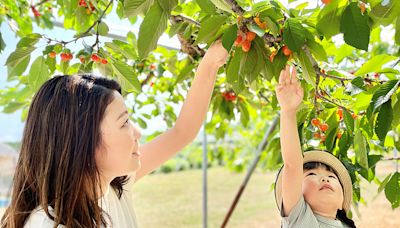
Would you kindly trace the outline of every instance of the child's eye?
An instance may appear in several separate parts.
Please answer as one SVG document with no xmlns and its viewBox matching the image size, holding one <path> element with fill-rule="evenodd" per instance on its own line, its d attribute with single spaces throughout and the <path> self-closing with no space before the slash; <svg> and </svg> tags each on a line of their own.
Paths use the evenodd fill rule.
<svg viewBox="0 0 400 228">
<path fill-rule="evenodd" d="M 331 175 L 328 177 L 336 179 L 336 176 Z"/>
<path fill-rule="evenodd" d="M 315 173 L 311 172 L 307 174 L 307 176 L 312 175 L 317 175 Z"/>
</svg>

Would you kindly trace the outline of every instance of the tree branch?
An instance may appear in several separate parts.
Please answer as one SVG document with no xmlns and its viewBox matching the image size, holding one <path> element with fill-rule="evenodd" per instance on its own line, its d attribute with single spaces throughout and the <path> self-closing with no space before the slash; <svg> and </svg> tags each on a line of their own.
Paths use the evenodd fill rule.
<svg viewBox="0 0 400 228">
<path fill-rule="evenodd" d="M 75 42 L 81 38 L 86 36 L 90 34 L 91 30 L 97 25 L 100 23 L 104 16 L 106 12 L 113 2 L 113 0 L 110 0 L 106 7 L 102 12 L 100 16 L 87 30 L 82 33 L 81 33 L 75 38 L 69 41 L 65 41 L 61 40 L 61 41 L 55 39 L 49 38 L 46 36 L 42 36 L 50 42 L 55 42 L 60 43 L 64 46 L 67 44 L 74 42 Z M 99 41 L 98 37 L 99 35 L 97 30 L 96 35 L 96 41 L 94 45 L 91 47 L 94 47 Z"/>
<path fill-rule="evenodd" d="M 192 38 L 186 39 L 184 37 L 182 33 L 178 31 L 177 34 L 179 42 L 180 40 L 181 46 L 181 51 L 184 53 L 188 54 L 188 55 L 192 60 L 193 61 L 197 56 L 201 57 L 205 55 L 205 51 L 198 46 L 199 45 L 194 45 L 194 41 Z M 174 15 L 170 17 L 170 21 L 173 25 L 178 23 L 187 22 L 199 28 L 200 24 L 200 23 L 190 18 L 180 15 Z"/>
<path fill-rule="evenodd" d="M 196 21 L 191 18 L 181 15 L 172 15 L 170 19 L 176 23 L 183 22 L 189 22 L 187 23 L 197 26 L 195 27 L 200 27 L 200 23 Z"/>
<path fill-rule="evenodd" d="M 235 0 L 225 0 L 226 3 L 229 4 L 229 5 L 233 11 L 237 14 L 241 16 L 245 13 L 245 10 L 241 8 Z"/>
</svg>

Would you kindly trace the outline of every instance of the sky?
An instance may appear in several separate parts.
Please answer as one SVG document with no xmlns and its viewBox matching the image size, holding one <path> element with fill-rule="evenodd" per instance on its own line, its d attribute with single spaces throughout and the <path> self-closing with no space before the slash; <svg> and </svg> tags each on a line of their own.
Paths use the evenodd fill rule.
<svg viewBox="0 0 400 228">
<path fill-rule="evenodd" d="M 5 114 L 0 112 L 0 142 L 14 142 L 21 141 L 24 124 L 21 120 L 21 111 L 10 114 Z M 6 48 L 0 56 L 0 89 L 3 89 L 7 87 L 11 87 L 14 85 L 7 82 L 7 68 L 5 64 L 8 56 L 14 51 L 19 38 L 15 36 L 9 25 L 7 23 L 3 23 L 0 28 L 1 29 L 1 33 L 6 44 Z M 105 20 L 106 24 L 109 26 L 111 34 L 124 37 L 130 30 L 137 35 L 139 27 L 137 22 L 133 27 L 126 19 L 121 21 L 115 13 L 110 13 Z M 67 30 L 56 26 L 53 30 L 44 30 L 34 25 L 33 31 L 36 33 L 46 34 L 56 39 L 63 40 L 68 40 L 73 39 L 75 32 L 71 30 Z M 159 39 L 159 45 L 161 45 L 173 48 L 180 49 L 180 45 L 179 41 L 176 37 L 170 38 L 165 34 Z M 42 48 L 32 53 L 31 62 L 39 55 L 40 55 L 46 43 L 41 40 L 36 46 Z M 148 123 L 148 130 L 144 130 L 142 134 L 152 133 L 156 127 L 157 118 L 155 121 L 150 121 L 153 123 Z M 101 37 L 101 42 L 111 41 L 111 38 Z M 76 45 L 77 49 L 82 47 L 79 41 Z M 88 43 L 91 43 L 89 38 L 85 38 L 86 42 L 89 39 Z M 73 50 L 73 46 L 69 46 Z"/>
</svg>

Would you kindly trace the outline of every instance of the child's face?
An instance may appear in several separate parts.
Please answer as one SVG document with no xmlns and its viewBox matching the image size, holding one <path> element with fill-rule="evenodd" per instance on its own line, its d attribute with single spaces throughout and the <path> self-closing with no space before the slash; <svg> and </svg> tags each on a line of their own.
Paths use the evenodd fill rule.
<svg viewBox="0 0 400 228">
<path fill-rule="evenodd" d="M 332 211 L 336 212 L 338 209 L 342 209 L 343 200 L 344 200 L 343 194 L 343 190 L 338 178 L 334 173 L 329 171 L 324 167 L 317 167 L 317 168 L 306 170 L 303 175 L 304 176 L 303 183 L 303 194 L 306 202 L 309 204 L 313 211 L 321 211 L 325 212 Z"/>
</svg>

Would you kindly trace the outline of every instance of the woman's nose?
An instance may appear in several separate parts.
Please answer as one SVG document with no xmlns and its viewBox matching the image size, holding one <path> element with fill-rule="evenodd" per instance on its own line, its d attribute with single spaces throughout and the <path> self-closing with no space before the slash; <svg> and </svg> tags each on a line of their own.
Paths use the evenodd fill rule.
<svg viewBox="0 0 400 228">
<path fill-rule="evenodd" d="M 139 140 L 141 137 L 142 136 L 140 131 L 135 125 L 133 128 L 134 134 L 136 139 Z"/>
</svg>

